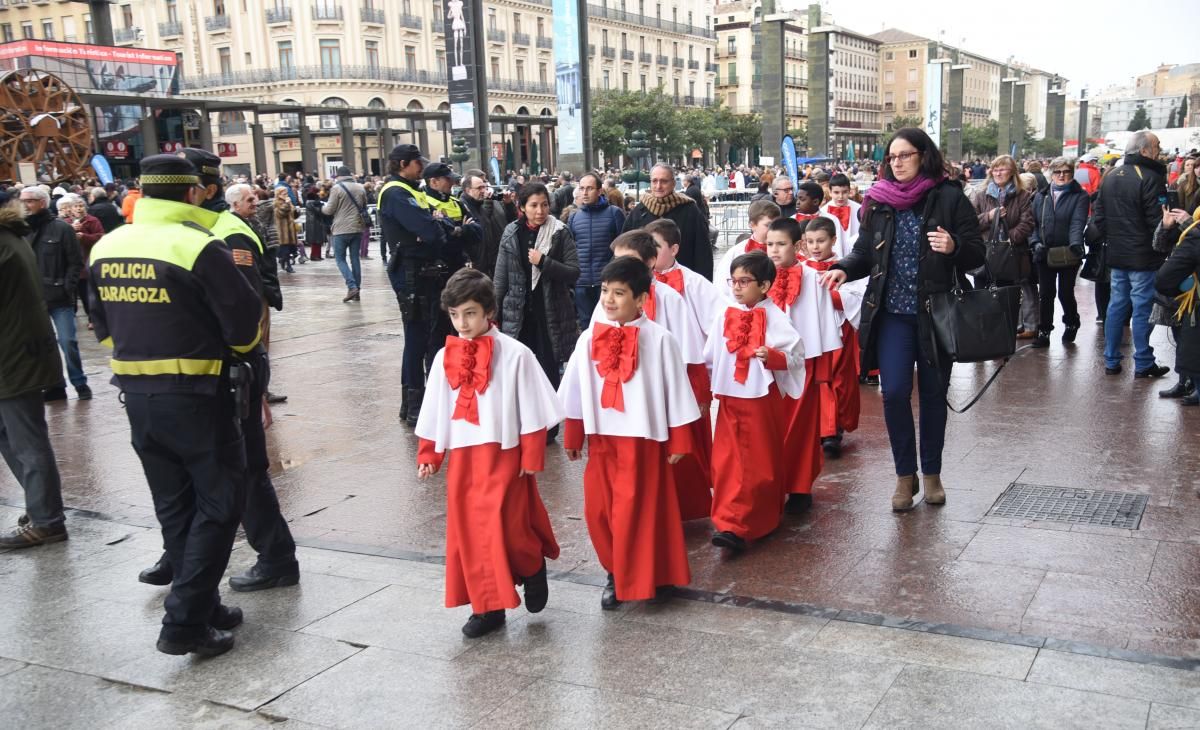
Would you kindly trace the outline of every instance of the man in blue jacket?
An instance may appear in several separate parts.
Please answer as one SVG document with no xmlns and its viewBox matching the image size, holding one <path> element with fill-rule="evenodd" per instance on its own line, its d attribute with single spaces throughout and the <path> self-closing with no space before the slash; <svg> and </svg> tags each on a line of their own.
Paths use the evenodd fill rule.
<svg viewBox="0 0 1200 730">
<path fill-rule="evenodd" d="M 570 218 L 568 226 L 575 240 L 579 259 L 580 275 L 575 288 L 575 302 L 581 330 L 588 328 L 600 294 L 600 272 L 612 258 L 611 243 L 620 234 L 625 222 L 624 212 L 611 205 L 601 193 L 601 181 L 595 173 L 587 173 L 579 178 L 578 189 L 581 196 L 581 206 Z"/>
</svg>

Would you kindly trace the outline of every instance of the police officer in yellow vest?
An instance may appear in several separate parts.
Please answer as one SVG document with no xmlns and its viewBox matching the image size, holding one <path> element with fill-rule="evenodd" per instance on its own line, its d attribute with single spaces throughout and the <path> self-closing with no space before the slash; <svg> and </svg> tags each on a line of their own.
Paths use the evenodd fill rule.
<svg viewBox="0 0 1200 730">
<path fill-rule="evenodd" d="M 440 210 L 435 208 L 427 194 L 419 185 L 428 162 L 414 144 L 396 145 L 389 156 L 388 178 L 379 193 L 378 208 L 382 237 L 389 253 L 388 276 L 398 300 L 404 324 L 405 339 L 402 360 L 402 398 L 400 418 L 415 426 L 422 401 L 427 370 L 450 330 L 448 319 L 440 306 L 440 294 L 448 277 L 464 263 L 461 230 Z"/>
<path fill-rule="evenodd" d="M 246 456 L 239 421 L 249 370 L 238 361 L 241 355 L 253 351 L 260 341 L 261 299 L 238 272 L 229 250 L 215 233 L 220 214 L 197 207 L 206 194 L 193 163 L 175 155 L 154 155 L 141 161 L 142 196 L 132 222 L 103 237 L 92 250 L 90 264 L 92 315 L 96 337 L 112 348 L 113 383 L 122 391 L 131 428 L 131 441 L 144 467 L 174 577 L 157 646 L 162 653 L 216 655 L 233 647 L 232 629 L 243 621 L 241 610 L 221 605 L 218 588 L 227 564 L 244 503 Z"/>
<path fill-rule="evenodd" d="M 249 408 L 248 415 L 241 424 L 245 442 L 248 466 L 244 488 L 246 500 L 242 518 L 247 540 L 258 555 L 258 561 L 246 573 L 229 578 L 230 587 L 236 591 L 247 591 L 294 585 L 300 580 L 294 541 L 286 521 L 281 514 L 277 496 L 270 479 L 261 400 L 270 380 L 270 363 L 265 349 L 261 344 L 242 358 L 251 366 L 254 378 L 248 389 Z M 247 223 L 233 213 L 225 199 L 220 174 L 220 158 L 207 150 L 187 147 L 179 153 L 197 168 L 205 193 L 201 208 L 220 214 L 212 232 L 223 240 L 240 272 L 262 298 L 264 290 L 264 279 L 272 275 L 273 257 L 266 256 L 260 238 Z M 174 574 L 168 554 L 164 554 L 157 563 L 139 574 L 140 582 L 156 585 L 169 585 Z M 264 297 L 262 311 L 266 316 L 266 306 Z"/>
</svg>

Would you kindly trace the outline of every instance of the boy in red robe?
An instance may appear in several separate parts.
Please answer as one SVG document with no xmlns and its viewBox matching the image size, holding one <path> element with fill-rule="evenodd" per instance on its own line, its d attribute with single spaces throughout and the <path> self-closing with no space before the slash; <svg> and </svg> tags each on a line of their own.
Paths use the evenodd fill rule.
<svg viewBox="0 0 1200 730">
<path fill-rule="evenodd" d="M 646 264 L 630 256 L 616 257 L 602 270 L 600 303 L 604 311 L 604 321 L 596 321 L 581 335 L 566 368 L 557 394 L 565 409 L 564 447 L 570 461 L 580 459 L 586 434 L 588 459 L 584 474 L 585 517 L 593 547 L 609 576 L 601 598 L 601 609 L 612 610 L 625 600 L 665 600 L 669 588 L 691 582 L 677 494 L 667 469 L 692 450 L 690 425 L 700 414 L 688 383 L 685 366 L 676 339 L 642 312 L 653 279 Z"/>
<path fill-rule="evenodd" d="M 841 454 L 843 433 L 858 430 L 860 404 L 858 384 L 858 366 L 859 356 L 857 332 L 851 322 L 859 312 L 864 291 L 857 281 L 848 290 L 845 286 L 830 293 L 832 305 L 839 321 L 842 347 L 825 355 L 830 358 L 829 365 L 832 375 L 830 382 L 821 384 L 820 401 L 821 445 L 826 455 L 837 459 Z M 804 231 L 808 255 L 805 265 L 817 272 L 826 272 L 838 259 L 836 252 L 836 232 L 832 223 L 823 220 L 810 222 Z"/>
<path fill-rule="evenodd" d="M 785 482 L 784 491 L 788 494 L 785 510 L 788 514 L 801 514 L 811 508 L 813 484 L 823 468 L 823 457 L 820 441 L 820 391 L 833 380 L 831 353 L 842 347 L 839 326 L 827 290 L 820 286 L 816 271 L 800 264 L 801 252 L 804 248 L 803 231 L 807 225 L 829 225 L 830 221 L 817 218 L 802 224 L 792 219 L 781 219 L 773 223 L 768 233 L 768 255 L 777 268 L 777 279 L 770 292 L 771 299 L 783 312 L 800 337 L 805 357 L 803 392 L 797 398 L 783 397 L 782 404 L 784 413 L 785 443 L 783 450 Z"/>
<path fill-rule="evenodd" d="M 784 430 L 780 393 L 796 399 L 801 395 L 804 379 L 804 353 L 800 338 L 783 313 L 767 296 L 776 278 L 775 267 L 763 252 L 756 251 L 735 258 L 730 268 L 730 285 L 738 302 L 715 317 L 705 351 L 713 392 L 719 403 L 712 463 L 714 487 L 712 521 L 716 530 L 711 543 L 736 553 L 746 549 L 748 542 L 765 536 L 778 527 L 784 502 L 783 473 Z"/>
<path fill-rule="evenodd" d="M 523 583 L 526 608 L 531 614 L 543 610 L 548 596 L 545 558 L 556 559 L 560 553 L 533 474 L 543 469 L 547 430 L 563 420 L 557 397 L 533 353 L 522 343 L 503 334 L 491 324 L 497 308 L 492 280 L 476 269 L 461 269 L 448 280 L 440 300 L 459 336 L 447 336 L 445 347 L 435 355 L 424 402 L 415 430 L 419 438 L 418 475 L 422 480 L 438 472 L 447 450 L 451 451 L 447 477 L 446 581 L 445 600 L 447 608 L 471 603 L 473 613 L 461 631 L 473 639 L 505 625 L 505 610 L 521 605 L 513 585 Z"/>
<path fill-rule="evenodd" d="M 860 224 L 859 217 L 860 205 L 852 199 L 851 183 L 846 175 L 840 173 L 832 176 L 829 183 L 830 201 L 821 208 L 822 212 L 834 218 L 838 224 L 835 252 L 837 258 L 842 258 L 851 251 L 858 236 Z"/>
</svg>

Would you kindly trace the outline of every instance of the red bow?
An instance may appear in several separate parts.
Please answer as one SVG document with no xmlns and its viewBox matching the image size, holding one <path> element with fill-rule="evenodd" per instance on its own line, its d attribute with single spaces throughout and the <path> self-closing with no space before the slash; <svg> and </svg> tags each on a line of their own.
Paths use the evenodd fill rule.
<svg viewBox="0 0 1200 730">
<path fill-rule="evenodd" d="M 766 311 L 760 308 L 746 310 L 730 307 L 725 312 L 724 333 L 727 350 L 736 356 L 734 379 L 739 383 L 746 383 L 750 361 L 756 350 L 765 343 Z"/>
<path fill-rule="evenodd" d="M 746 241 L 746 245 L 744 253 L 748 253 L 754 251 L 760 251 L 766 254 L 767 248 L 765 243 L 761 243 L 751 238 Z"/>
<path fill-rule="evenodd" d="M 469 340 L 448 335 L 445 346 L 444 365 L 447 380 L 451 388 L 459 390 L 451 420 L 462 419 L 479 426 L 479 417 L 477 395 L 485 392 L 489 384 L 490 364 L 493 352 L 494 338 L 487 336 Z"/>
<path fill-rule="evenodd" d="M 844 230 L 848 230 L 850 224 L 851 206 L 847 205 L 843 206 L 828 205 L 827 211 L 837 218 Z"/>
<path fill-rule="evenodd" d="M 623 412 L 624 408 L 622 383 L 629 381 L 637 368 L 638 327 L 632 326 L 620 327 L 597 323 L 593 327 L 591 358 L 596 364 L 597 373 L 605 380 L 601 395 L 601 406 Z"/>
<path fill-rule="evenodd" d="M 797 213 L 794 217 L 798 222 L 803 222 L 814 219 L 819 217 L 819 213 L 809 214 Z"/>
<path fill-rule="evenodd" d="M 777 268 L 776 278 L 768 294 L 779 308 L 785 311 L 792 305 L 801 292 L 803 274 L 798 265 L 784 268 Z"/>
<path fill-rule="evenodd" d="M 805 260 L 805 265 L 818 271 L 824 272 L 829 270 L 837 261 L 834 259 L 829 259 L 821 261 L 817 261 L 810 259 Z"/>
<path fill-rule="evenodd" d="M 664 273 L 655 272 L 655 278 L 660 282 L 666 284 L 682 295 L 684 292 L 684 282 L 682 269 L 677 268 Z"/>
<path fill-rule="evenodd" d="M 643 313 L 647 319 L 654 321 L 656 313 L 656 303 L 655 288 L 652 282 L 649 288 L 646 299 L 642 307 Z"/>
</svg>

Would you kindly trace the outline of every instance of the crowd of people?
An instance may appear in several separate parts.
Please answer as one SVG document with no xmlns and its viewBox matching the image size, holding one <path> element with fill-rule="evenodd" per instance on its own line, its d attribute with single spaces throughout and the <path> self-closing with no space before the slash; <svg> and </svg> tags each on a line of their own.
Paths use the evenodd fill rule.
<svg viewBox="0 0 1200 730">
<path fill-rule="evenodd" d="M 568 459 L 586 458 L 583 489 L 588 535 L 607 576 L 600 607 L 665 598 L 690 579 L 682 522 L 709 519 L 712 545 L 734 554 L 751 549 L 790 515 L 813 509 L 813 484 L 858 426 L 860 386 L 879 385 L 897 480 L 889 504 L 896 513 L 946 502 L 942 458 L 952 360 L 933 335 L 929 298 L 960 286 L 1018 286 L 1022 302 L 1014 336 L 1048 348 L 1058 300 L 1066 346 L 1082 327 L 1074 292 L 1080 270 L 1095 281 L 1107 374 L 1122 372 L 1121 336 L 1131 325 L 1136 378 L 1163 377 L 1148 339 L 1153 324 L 1173 328 L 1179 381 L 1161 394 L 1195 406 L 1200 337 L 1195 318 L 1200 241 L 1195 154 L 1165 160 L 1153 133 L 1136 133 L 1120 164 L 1100 170 L 1091 158 L 1018 161 L 1007 155 L 953 166 L 918 128 L 895 132 L 880 163 L 809 166 L 794 179 L 780 170 L 720 170 L 728 188 L 753 190 L 744 234 L 717 261 L 707 195 L 717 172 L 654 165 L 644 194 L 625 197 L 613 171 L 491 181 L 485 173 L 431 162 L 411 143 L 392 149 L 383 178 L 340 167 L 331 181 L 292 175 L 248 180 L 222 178 L 219 157 L 198 149 L 144 159 L 140 179 L 109 186 L 13 186 L 0 199 L 0 448 L 26 494 L 27 514 L 0 547 L 29 547 L 67 539 L 61 492 L 41 404 L 66 398 L 67 379 L 81 400 L 91 398 L 74 333 L 78 304 L 96 337 L 113 348 L 112 368 L 163 529 L 164 555 L 138 579 L 171 587 L 158 648 L 169 654 L 228 651 L 242 612 L 221 603 L 217 590 L 239 521 L 260 559 L 229 583 L 235 591 L 296 585 L 301 574 L 267 469 L 270 311 L 284 306 L 279 274 L 332 255 L 346 284 L 345 304 L 360 302 L 373 228 L 404 326 L 400 416 L 419 436 L 418 477 L 433 476 L 447 459 L 446 603 L 473 607 L 463 632 L 473 638 L 497 629 L 521 598 L 534 614 L 548 601 L 546 565 L 559 551 L 535 482 L 549 446 L 560 439 Z M 920 398 L 916 424 L 911 399 L 914 383 Z"/>
</svg>

